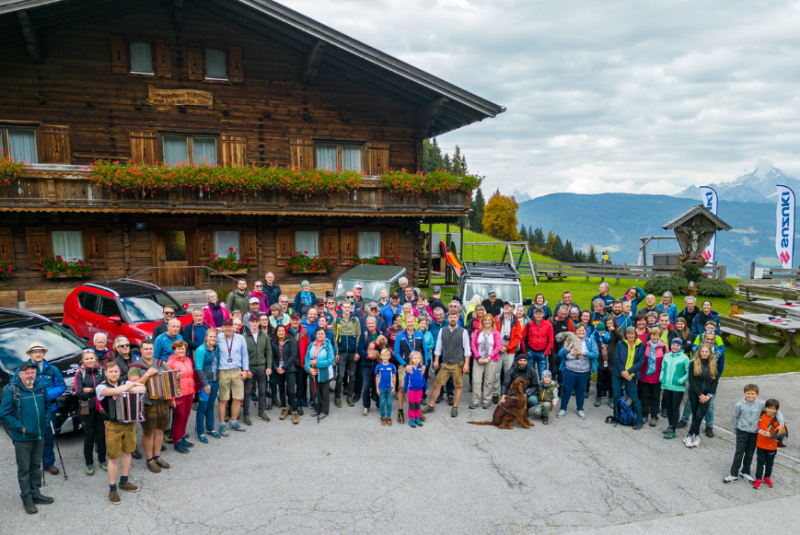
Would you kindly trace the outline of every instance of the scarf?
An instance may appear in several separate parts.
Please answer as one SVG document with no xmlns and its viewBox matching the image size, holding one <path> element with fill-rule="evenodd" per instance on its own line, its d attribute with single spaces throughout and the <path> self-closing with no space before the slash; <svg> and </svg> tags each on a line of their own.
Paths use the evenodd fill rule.
<svg viewBox="0 0 800 535">
<path fill-rule="evenodd" d="M 633 366 L 635 355 L 636 347 L 641 344 L 641 340 L 636 337 L 635 342 L 632 347 L 628 340 L 625 341 L 627 348 L 627 357 L 625 369 L 628 370 Z M 632 378 L 635 374 L 631 373 Z"/>
<path fill-rule="evenodd" d="M 649 376 L 655 373 L 656 369 L 656 350 L 657 346 L 651 342 L 649 345 L 650 349 L 648 356 L 648 361 L 647 370 L 645 375 Z"/>
<path fill-rule="evenodd" d="M 303 281 L 303 283 L 301 283 L 301 289 L 300 296 L 303 304 L 308 305 L 310 305 L 312 300 L 311 296 L 311 292 L 309 291 L 302 290 L 303 286 L 308 285 L 310 284 L 306 281 Z"/>
</svg>

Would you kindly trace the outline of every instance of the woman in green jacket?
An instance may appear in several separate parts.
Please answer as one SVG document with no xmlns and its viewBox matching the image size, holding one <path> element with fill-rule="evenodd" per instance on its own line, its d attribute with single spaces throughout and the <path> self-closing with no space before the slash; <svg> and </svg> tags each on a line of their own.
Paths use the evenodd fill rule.
<svg viewBox="0 0 800 535">
<path fill-rule="evenodd" d="M 666 406 L 668 423 L 668 427 L 663 433 L 665 439 L 673 439 L 676 435 L 675 430 L 680 413 L 680 407 L 688 378 L 690 361 L 683 350 L 681 338 L 673 338 L 670 344 L 670 352 L 663 357 L 660 380 Z"/>
</svg>

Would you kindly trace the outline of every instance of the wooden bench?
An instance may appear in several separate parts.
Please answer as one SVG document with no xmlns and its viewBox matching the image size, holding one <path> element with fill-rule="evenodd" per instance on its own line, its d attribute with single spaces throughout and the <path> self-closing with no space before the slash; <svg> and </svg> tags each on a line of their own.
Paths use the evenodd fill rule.
<svg viewBox="0 0 800 535">
<path fill-rule="evenodd" d="M 743 285 L 738 288 L 740 294 L 744 294 L 747 301 L 756 301 L 760 299 L 773 299 L 775 298 L 787 300 L 796 300 L 798 295 L 798 291 L 791 289 L 781 289 L 768 287 L 760 285 Z"/>
<path fill-rule="evenodd" d="M 19 298 L 18 291 L 2 291 L 0 294 L 0 308 L 9 308 L 18 309 L 18 302 Z"/>
<path fill-rule="evenodd" d="M 759 333 L 757 327 L 751 323 L 735 319 L 720 317 L 720 326 L 721 336 L 725 344 L 730 346 L 730 336 L 742 338 L 745 346 L 749 346 L 750 350 L 743 358 L 760 357 L 765 357 L 761 349 L 762 346 L 769 345 L 773 345 L 778 343 L 777 337 L 774 339 L 762 333 Z"/>
<path fill-rule="evenodd" d="M 67 297 L 74 289 L 54 289 L 52 290 L 41 290 L 25 291 L 25 310 L 44 315 L 59 315 L 63 313 L 64 303 Z"/>
<path fill-rule="evenodd" d="M 544 277 L 549 281 L 547 282 L 554 280 L 552 279 L 556 279 L 559 281 L 563 281 L 563 279 L 567 277 L 563 272 L 559 271 L 537 271 L 537 276 L 540 278 Z"/>
</svg>

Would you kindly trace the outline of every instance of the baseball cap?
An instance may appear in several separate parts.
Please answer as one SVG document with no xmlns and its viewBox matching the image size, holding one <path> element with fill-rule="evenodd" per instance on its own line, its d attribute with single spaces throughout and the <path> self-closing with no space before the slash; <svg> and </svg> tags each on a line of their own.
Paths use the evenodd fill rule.
<svg viewBox="0 0 800 535">
<path fill-rule="evenodd" d="M 229 318 L 224 321 L 223 326 L 233 325 L 233 323 L 232 319 Z"/>
<path fill-rule="evenodd" d="M 356 283 L 353 287 L 354 289 L 358 288 L 359 289 L 363 289 L 363 287 L 360 283 Z"/>
<path fill-rule="evenodd" d="M 372 302 L 369 303 L 367 308 L 379 308 L 379 306 L 377 302 L 372 301 Z"/>
<path fill-rule="evenodd" d="M 440 286 L 436 285 L 432 287 L 432 293 L 441 293 L 442 290 Z"/>
<path fill-rule="evenodd" d="M 494 291 L 489 291 L 488 293 L 488 297 L 496 297 L 496 292 Z"/>
<path fill-rule="evenodd" d="M 391 294 L 390 299 L 399 299 L 399 294 L 395 292 Z"/>
<path fill-rule="evenodd" d="M 317 306 L 324 305 L 325 303 L 321 298 L 317 298 L 314 304 Z"/>
<path fill-rule="evenodd" d="M 256 297 L 251 297 L 249 301 L 250 304 L 257 303 L 259 303 L 259 299 Z"/>
<path fill-rule="evenodd" d="M 291 316 L 291 318 L 289 319 L 294 320 L 296 319 L 299 320 L 301 319 L 299 315 L 295 313 Z"/>
</svg>

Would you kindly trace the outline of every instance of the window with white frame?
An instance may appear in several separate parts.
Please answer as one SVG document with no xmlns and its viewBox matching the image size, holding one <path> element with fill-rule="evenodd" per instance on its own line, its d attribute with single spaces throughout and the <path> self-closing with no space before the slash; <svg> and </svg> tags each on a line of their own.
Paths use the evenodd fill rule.
<svg viewBox="0 0 800 535">
<path fill-rule="evenodd" d="M 80 260 L 84 259 L 82 231 L 51 231 L 51 239 L 53 246 L 53 252 L 54 256 L 60 256 L 64 261 L 71 262 L 74 260 Z"/>
<path fill-rule="evenodd" d="M 163 150 L 163 160 L 165 164 L 170 165 L 190 164 L 199 165 L 204 164 L 212 167 L 216 167 L 217 157 L 217 141 L 215 137 L 210 137 L 170 134 L 166 134 L 162 136 Z"/>
<path fill-rule="evenodd" d="M 316 169 L 322 169 L 333 170 L 338 169 L 360 171 L 362 170 L 362 157 L 363 145 L 357 144 L 345 144 L 329 142 L 315 143 L 315 147 Z"/>
<path fill-rule="evenodd" d="M 319 255 L 319 231 L 295 231 L 294 235 L 295 247 L 295 252 L 305 254 L 310 257 L 315 257 Z"/>
<path fill-rule="evenodd" d="M 358 254 L 360 258 L 369 258 L 381 256 L 381 232 L 358 232 Z"/>
<path fill-rule="evenodd" d="M 231 248 L 237 254 L 237 258 L 241 258 L 239 249 L 240 247 L 240 235 L 239 231 L 215 231 L 213 235 L 214 253 L 220 257 L 224 257 L 231 253 Z"/>
</svg>

